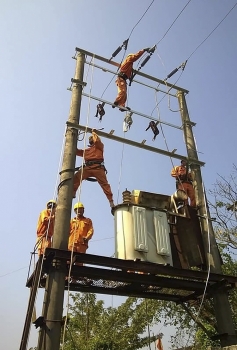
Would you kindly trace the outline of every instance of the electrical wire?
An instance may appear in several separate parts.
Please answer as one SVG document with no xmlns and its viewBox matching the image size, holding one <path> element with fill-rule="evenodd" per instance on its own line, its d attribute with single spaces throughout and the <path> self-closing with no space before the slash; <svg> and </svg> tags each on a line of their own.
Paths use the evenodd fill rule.
<svg viewBox="0 0 237 350">
<path fill-rule="evenodd" d="M 135 24 L 130 33 L 128 38 L 129 40 L 134 30 L 146 14 L 148 11 L 150 7 L 151 7 L 155 0 L 152 0 L 152 1 L 143 14 L 136 24 Z M 117 71 L 107 85 L 102 94 L 101 97 L 102 98 L 104 94 L 110 85 L 117 74 L 118 70 L 119 72 L 119 67 L 120 67 L 124 59 L 127 49 L 125 49 L 123 55 L 122 59 L 121 60 L 118 69 L 117 67 Z"/>
<path fill-rule="evenodd" d="M 12 274 L 20 271 L 27 268 L 29 266 L 25 266 L 23 267 L 22 267 L 18 269 L 12 271 L 4 274 L 2 275 L 0 275 L 0 278 L 5 277 Z"/>
<path fill-rule="evenodd" d="M 153 0 L 145 11 L 141 17 L 132 29 L 128 38 L 130 38 L 133 32 L 136 27 L 140 22 L 148 11 L 150 7 L 151 7 L 155 0 Z"/>
<path fill-rule="evenodd" d="M 163 36 L 156 44 L 157 45 L 161 42 L 168 33 L 169 31 L 172 27 L 176 21 L 188 5 L 191 1 L 192 0 L 189 0 L 185 6 L 183 8 L 175 19 L 167 30 Z"/>
<path fill-rule="evenodd" d="M 228 12 L 224 17 L 214 28 L 207 36 L 196 48 L 189 56 L 187 60 L 189 60 L 191 57 L 199 48 L 213 33 L 220 25 L 232 11 L 236 6 L 237 5 L 237 1 L 234 5 Z"/>
</svg>

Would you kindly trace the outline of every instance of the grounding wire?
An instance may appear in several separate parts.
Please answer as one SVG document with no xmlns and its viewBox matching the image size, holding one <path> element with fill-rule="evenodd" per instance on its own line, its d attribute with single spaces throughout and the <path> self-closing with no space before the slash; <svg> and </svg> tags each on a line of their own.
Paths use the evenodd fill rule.
<svg viewBox="0 0 237 350">
<path fill-rule="evenodd" d="M 168 107 L 171 112 L 180 112 L 180 108 L 179 110 L 175 110 L 175 111 L 171 109 L 170 104 L 170 91 L 172 88 L 171 86 L 170 89 L 168 85 L 166 80 L 165 78 L 164 82 L 166 86 L 167 90 L 166 94 L 168 95 Z M 181 78 L 181 74 L 182 75 L 184 70 L 182 68 L 182 70 L 178 78 L 172 86 L 176 85 L 180 78 Z M 162 59 L 158 53 L 157 54 L 157 55 L 161 62 L 165 70 L 165 65 Z M 160 85 L 159 83 L 157 86 L 157 90 Z M 165 98 L 165 95 L 164 96 Z"/>
<path fill-rule="evenodd" d="M 64 349 L 65 338 L 67 322 L 69 311 L 70 288 L 70 283 L 71 273 L 73 262 L 73 256 L 75 239 L 75 235 L 74 233 L 74 238 L 71 253 L 70 263 L 69 267 L 68 278 L 67 299 L 66 314 L 62 337 L 62 350 Z M 87 128 L 89 124 L 90 106 L 91 99 L 89 96 L 88 103 L 87 120 L 84 141 L 84 151 L 86 147 L 86 142 Z M 93 83 L 93 77 L 94 67 L 92 63 L 92 69 L 90 85 L 90 95 L 91 95 Z M 82 184 L 83 167 L 85 152 L 83 152 L 82 162 L 81 179 L 80 178 Z M 81 183 L 80 185 L 77 199 L 80 201 L 81 191 Z M 94 55 L 92 58 L 94 63 Z"/>
</svg>

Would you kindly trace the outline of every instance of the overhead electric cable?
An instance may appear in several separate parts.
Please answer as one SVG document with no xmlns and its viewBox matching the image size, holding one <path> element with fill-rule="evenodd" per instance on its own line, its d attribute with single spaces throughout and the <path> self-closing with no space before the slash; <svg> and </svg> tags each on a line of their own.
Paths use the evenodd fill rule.
<svg viewBox="0 0 237 350">
<path fill-rule="evenodd" d="M 28 267 L 29 266 L 24 266 L 26 267 L 22 267 L 16 270 L 14 270 L 5 274 L 1 275 L 0 274 L 0 278 L 5 277 L 12 274 L 24 269 Z"/>
<path fill-rule="evenodd" d="M 151 7 L 155 0 L 152 0 L 152 1 L 143 14 L 136 24 L 135 24 L 130 33 L 128 39 L 123 42 L 123 45 L 126 41 L 127 42 L 125 46 L 125 50 L 119 66 L 120 66 L 124 59 L 125 54 L 127 50 L 127 47 L 128 41 L 130 38 L 134 30 L 143 18 L 148 11 L 150 7 Z M 113 80 L 116 74 L 115 74 L 110 81 L 104 90 L 101 96 L 101 98 L 102 98 L 107 89 Z M 118 67 L 117 71 L 117 73 L 119 69 Z"/>
<path fill-rule="evenodd" d="M 224 17 L 216 26 L 208 35 L 196 48 L 190 55 L 187 59 L 188 61 L 191 57 L 198 49 L 213 33 L 220 25 L 232 11 L 236 6 L 237 5 L 237 1 L 235 4 L 228 12 Z"/>
<path fill-rule="evenodd" d="M 128 38 L 132 37 L 131 36 L 131 35 L 136 27 L 140 22 L 145 15 L 148 11 L 151 6 L 154 2 L 156 0 L 153 0 L 143 14 L 139 20 L 132 29 Z"/>
<path fill-rule="evenodd" d="M 188 61 L 192 56 L 199 48 L 213 33 L 220 25 L 232 11 L 236 6 L 237 4 L 236 2 L 234 5 L 228 12 L 224 17 L 214 28 L 207 36 L 195 49 L 189 56 L 184 63 L 182 63 L 179 67 L 174 69 L 167 77 L 165 80 L 166 80 L 176 73 L 181 67 L 184 71 L 184 69 Z M 191 0 L 187 3 L 188 4 Z M 159 41 L 160 42 L 163 38 Z M 185 8 L 187 6 L 186 4 Z"/>
<path fill-rule="evenodd" d="M 191 1 L 192 0 L 189 0 L 185 6 L 183 8 L 175 19 L 167 30 L 163 36 L 156 44 L 157 45 L 162 41 L 172 27 L 176 21 L 182 13 L 184 10 L 188 5 Z"/>
</svg>

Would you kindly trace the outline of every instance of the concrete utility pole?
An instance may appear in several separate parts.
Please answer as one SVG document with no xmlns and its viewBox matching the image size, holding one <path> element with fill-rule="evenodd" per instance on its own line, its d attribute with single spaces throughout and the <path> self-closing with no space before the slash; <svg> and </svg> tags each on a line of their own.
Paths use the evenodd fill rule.
<svg viewBox="0 0 237 350">
<path fill-rule="evenodd" d="M 74 173 L 76 157 L 77 142 L 78 130 L 68 127 L 66 132 L 65 141 L 65 146 L 59 187 L 58 192 L 58 198 L 55 219 L 55 224 L 53 240 L 53 248 L 67 250 L 68 246 L 69 227 L 70 225 L 72 200 L 73 184 L 72 180 Z M 55 259 L 52 263 L 48 276 L 46 296 L 48 298 L 45 323 L 46 321 L 45 333 L 45 337 L 43 346 L 37 350 L 59 350 L 60 346 L 61 326 L 63 308 L 64 294 L 65 278 L 67 273 L 66 264 L 59 260 Z M 79 53 L 76 59 L 76 67 L 75 76 L 73 80 L 72 94 L 69 118 L 69 121 L 73 123 L 79 124 L 82 90 L 84 84 L 83 82 L 83 78 L 85 59 L 85 54 Z"/>
<path fill-rule="evenodd" d="M 198 159 L 198 157 L 192 129 L 193 124 L 190 120 L 185 97 L 183 92 L 178 92 L 177 95 L 181 112 L 181 115 L 184 133 L 188 157 L 193 161 L 190 165 L 191 170 L 194 177 L 194 187 L 197 205 L 199 206 L 200 222 L 202 230 L 205 253 L 208 267 L 210 263 L 210 269 L 212 273 L 222 273 L 221 264 L 221 260 L 213 229 L 208 206 L 207 207 L 205 193 L 203 187 L 200 165 L 195 163 Z M 218 330 L 222 347 L 237 344 L 237 340 L 229 302 L 227 292 L 218 290 L 218 293 L 214 294 L 213 298 Z"/>
</svg>

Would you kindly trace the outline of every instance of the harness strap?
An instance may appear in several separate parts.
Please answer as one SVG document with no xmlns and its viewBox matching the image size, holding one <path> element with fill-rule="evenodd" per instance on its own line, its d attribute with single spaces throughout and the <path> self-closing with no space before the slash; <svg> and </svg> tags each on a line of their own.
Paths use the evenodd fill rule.
<svg viewBox="0 0 237 350">
<path fill-rule="evenodd" d="M 120 77 L 126 81 L 128 78 L 126 74 L 122 72 L 119 72 L 118 75 L 118 77 Z"/>
</svg>

